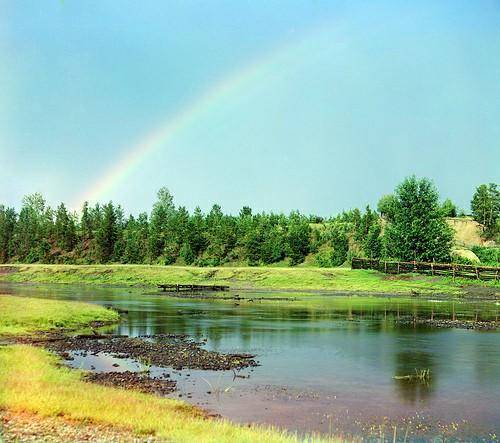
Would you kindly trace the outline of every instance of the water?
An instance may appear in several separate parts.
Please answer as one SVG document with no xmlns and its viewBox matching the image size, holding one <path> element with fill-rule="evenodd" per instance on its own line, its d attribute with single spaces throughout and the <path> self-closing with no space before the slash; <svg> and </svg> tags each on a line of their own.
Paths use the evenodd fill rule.
<svg viewBox="0 0 500 443">
<path fill-rule="evenodd" d="M 166 333 L 183 333 L 198 339 L 207 339 L 207 348 L 225 352 L 255 353 L 262 366 L 237 373 L 186 370 L 173 372 L 171 368 L 152 368 L 153 374 L 167 372 L 178 382 L 179 392 L 173 394 L 236 421 L 272 424 L 303 432 L 316 432 L 392 438 L 395 426 L 398 439 L 403 440 L 406 433 L 408 440 L 439 438 L 484 441 L 497 441 L 500 430 L 500 344 L 498 332 L 399 326 L 395 321 L 406 316 L 427 318 L 491 320 L 497 318 L 500 310 L 498 302 L 468 302 L 391 297 L 361 297 L 284 294 L 297 299 L 293 301 L 257 301 L 258 297 L 283 297 L 283 294 L 254 294 L 254 302 L 168 298 L 153 291 L 72 286 L 35 286 L 1 285 L 0 291 L 30 296 L 88 301 L 127 311 L 124 322 L 109 332 L 133 336 Z M 102 355 L 75 359 L 72 365 L 88 369 L 92 366 L 97 370 L 138 370 L 141 366 L 132 361 L 124 362 Z M 427 382 L 410 382 L 393 376 L 413 374 L 416 369 L 430 369 L 431 377 Z"/>
</svg>

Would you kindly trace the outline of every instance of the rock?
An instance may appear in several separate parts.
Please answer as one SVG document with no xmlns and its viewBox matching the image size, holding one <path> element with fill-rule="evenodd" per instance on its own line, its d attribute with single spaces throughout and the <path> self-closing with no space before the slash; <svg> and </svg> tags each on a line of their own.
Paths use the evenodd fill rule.
<svg viewBox="0 0 500 443">
<path fill-rule="evenodd" d="M 454 258 L 458 258 L 465 259 L 471 262 L 471 263 L 475 263 L 479 264 L 480 260 L 475 253 L 470 250 L 466 249 L 459 249 L 457 248 L 452 251 L 452 257 Z"/>
</svg>

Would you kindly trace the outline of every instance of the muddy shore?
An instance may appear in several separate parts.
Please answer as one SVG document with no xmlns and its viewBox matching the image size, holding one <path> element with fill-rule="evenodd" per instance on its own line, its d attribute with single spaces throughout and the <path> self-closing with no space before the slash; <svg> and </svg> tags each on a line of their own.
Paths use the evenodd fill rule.
<svg viewBox="0 0 500 443">
<path fill-rule="evenodd" d="M 487 331 L 496 331 L 500 326 L 500 322 L 496 321 L 486 321 L 464 320 L 431 319 L 422 319 L 409 317 L 407 318 L 401 318 L 395 322 L 401 326 L 426 326 L 432 328 L 450 328 L 465 329 Z"/>
<path fill-rule="evenodd" d="M 144 362 L 150 365 L 162 367 L 170 367 L 176 370 L 186 369 L 220 370 L 239 370 L 244 368 L 259 365 L 254 359 L 255 355 L 245 354 L 228 354 L 207 350 L 202 347 L 204 343 L 195 341 L 184 335 L 164 334 L 163 335 L 145 336 L 134 338 L 123 336 L 89 335 L 78 335 L 71 337 L 60 337 L 42 344 L 48 349 L 64 357 L 71 351 L 79 351 L 82 355 L 91 354 L 105 353 L 117 358 L 126 358 Z"/>
<path fill-rule="evenodd" d="M 138 372 L 124 371 L 89 372 L 84 377 L 86 381 L 127 389 L 134 389 L 139 391 L 163 396 L 171 393 L 177 389 L 176 382 L 170 379 L 169 374 L 158 377 L 153 377 L 148 370 L 152 366 L 175 370 L 192 369 L 219 371 L 233 370 L 235 373 L 245 368 L 260 366 L 253 355 L 247 354 L 224 353 L 203 349 L 205 342 L 198 342 L 185 335 L 168 334 L 150 335 L 133 338 L 126 336 L 102 335 L 95 331 L 91 334 L 68 335 L 68 331 L 62 332 L 42 332 L 9 340 L 11 342 L 26 344 L 42 347 L 55 353 L 67 362 L 73 360 L 76 355 L 80 357 L 103 354 L 119 359 L 137 361 L 143 365 L 143 370 Z"/>
</svg>

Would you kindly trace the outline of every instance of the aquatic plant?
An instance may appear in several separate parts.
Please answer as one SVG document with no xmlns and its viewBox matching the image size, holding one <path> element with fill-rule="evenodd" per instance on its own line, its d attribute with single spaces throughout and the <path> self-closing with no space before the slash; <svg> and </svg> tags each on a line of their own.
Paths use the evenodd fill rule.
<svg viewBox="0 0 500 443">
<path fill-rule="evenodd" d="M 415 368 L 415 372 L 414 374 L 404 375 L 397 375 L 393 377 L 394 379 L 401 380 L 415 381 L 422 382 L 426 382 L 430 380 L 430 369 L 419 369 Z"/>
</svg>

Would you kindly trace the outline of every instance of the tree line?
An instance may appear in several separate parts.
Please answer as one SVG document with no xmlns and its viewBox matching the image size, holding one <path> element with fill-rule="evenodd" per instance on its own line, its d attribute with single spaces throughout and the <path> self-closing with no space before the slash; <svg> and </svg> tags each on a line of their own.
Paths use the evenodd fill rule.
<svg viewBox="0 0 500 443">
<path fill-rule="evenodd" d="M 269 265 L 274 263 L 299 264 L 307 260 L 324 267 L 341 265 L 352 255 L 376 258 L 393 258 L 401 260 L 449 261 L 453 240 L 453 234 L 444 217 L 457 215 L 457 209 L 450 200 L 440 202 L 437 190 L 431 181 L 412 176 L 404 180 L 391 195 L 382 197 L 375 211 L 368 206 L 364 210 L 354 209 L 327 219 L 316 216 L 307 216 L 296 211 L 289 214 L 255 213 L 248 207 L 243 207 L 238 215 L 224 214 L 216 203 L 207 214 L 196 208 L 191 214 L 184 206 L 175 206 L 172 194 L 165 187 L 159 190 L 156 201 L 149 214 L 126 215 L 121 206 L 113 203 L 90 205 L 85 202 L 79 214 L 69 211 L 62 202 L 56 209 L 50 208 L 43 197 L 37 193 L 25 196 L 19 213 L 13 208 L 0 205 L 0 263 L 73 263 L 77 264 L 112 263 L 184 264 L 202 266 L 215 266 L 231 263 L 250 265 Z M 500 194 L 495 184 L 478 186 L 472 200 L 471 207 L 473 217 L 485 226 L 485 236 L 498 239 L 500 216 Z"/>
</svg>

